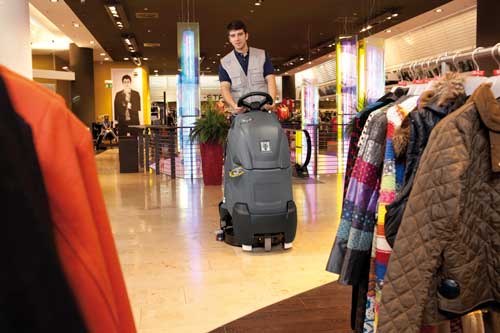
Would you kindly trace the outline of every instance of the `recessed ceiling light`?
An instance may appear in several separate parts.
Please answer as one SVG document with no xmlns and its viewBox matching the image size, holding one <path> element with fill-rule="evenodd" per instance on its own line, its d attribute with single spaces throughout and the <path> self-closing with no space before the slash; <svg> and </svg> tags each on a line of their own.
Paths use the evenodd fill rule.
<svg viewBox="0 0 500 333">
<path fill-rule="evenodd" d="M 147 31 L 148 33 L 152 33 L 150 32 L 153 30 L 149 29 Z"/>
<path fill-rule="evenodd" d="M 310 61 L 307 63 L 310 65 L 313 63 Z"/>
<path fill-rule="evenodd" d="M 70 68 L 67 66 L 63 66 L 62 69 L 66 71 Z M 54 2 L 53 0 L 52 2 Z"/>
<path fill-rule="evenodd" d="M 216 61 L 211 62 L 214 64 L 216 64 Z"/>
<path fill-rule="evenodd" d="M 73 22 L 73 27 L 77 28 L 80 27 L 80 24 L 75 22 Z"/>
<path fill-rule="evenodd" d="M 302 61 L 305 59 L 302 57 L 300 57 L 299 60 Z"/>
<path fill-rule="evenodd" d="M 222 55 L 219 53 L 215 54 L 219 57 Z"/>
<path fill-rule="evenodd" d="M 396 17 L 400 15 L 398 13 L 394 13 L 393 15 L 392 13 L 392 17 Z"/>
<path fill-rule="evenodd" d="M 91 39 L 90 44 L 94 44 L 96 43 L 92 40 Z"/>
<path fill-rule="evenodd" d="M 105 57 L 104 60 L 107 61 L 111 59 L 109 57 Z"/>
<path fill-rule="evenodd" d="M 50 0 L 50 2 L 54 3 L 58 2 L 58 0 Z"/>
<path fill-rule="evenodd" d="M 149 59 L 148 57 L 143 57 L 142 59 L 146 61 L 150 60 Z"/>
<path fill-rule="evenodd" d="M 210 67 L 206 67 L 206 70 L 210 70 Z"/>
<path fill-rule="evenodd" d="M 144 11 L 148 11 L 148 10 L 147 6 L 145 9 L 144 7 Z"/>
<path fill-rule="evenodd" d="M 279 72 L 280 70 L 278 67 L 277 71 Z"/>
<path fill-rule="evenodd" d="M 390 33 L 393 31 L 390 29 L 388 29 L 387 28 L 386 33 Z"/>
<path fill-rule="evenodd" d="M 100 53 L 100 56 L 105 56 L 107 54 L 105 53 Z"/>
<path fill-rule="evenodd" d="M 294 65 L 294 63 L 292 62 L 290 62 L 290 65 Z"/>
<path fill-rule="evenodd" d="M 154 72 L 157 73 L 160 71 L 157 69 L 155 69 Z"/>
<path fill-rule="evenodd" d="M 385 19 L 390 20 L 392 19 L 392 16 L 389 16 Z"/>
<path fill-rule="evenodd" d="M 261 6 L 262 4 L 262 0 L 259 0 L 255 2 L 254 5 L 257 6 Z"/>
<path fill-rule="evenodd" d="M 290 73 L 286 72 L 283 74 L 287 75 Z"/>
<path fill-rule="evenodd" d="M 130 59 L 128 57 L 124 57 L 123 59 L 124 61 L 128 61 Z"/>
<path fill-rule="evenodd" d="M 254 10 L 252 9 L 251 8 L 250 13 L 254 13 Z"/>
<path fill-rule="evenodd" d="M 444 10 L 441 8 L 439 8 L 435 10 L 437 14 L 438 13 L 440 13 Z"/>
</svg>

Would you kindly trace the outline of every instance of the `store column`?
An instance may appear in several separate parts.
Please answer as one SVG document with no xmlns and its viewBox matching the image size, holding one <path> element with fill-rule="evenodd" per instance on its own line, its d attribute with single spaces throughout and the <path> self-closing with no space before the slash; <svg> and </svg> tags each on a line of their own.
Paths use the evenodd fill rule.
<svg viewBox="0 0 500 333">
<path fill-rule="evenodd" d="M 89 126 L 96 121 L 95 116 L 94 78 L 93 55 L 93 49 L 89 48 L 80 48 L 75 43 L 70 44 L 69 57 L 69 62 L 71 70 L 75 73 L 75 80 L 71 84 L 72 110 L 75 114 L 85 125 Z"/>
<path fill-rule="evenodd" d="M 29 0 L 0 0 L 0 45 L 4 45 L 0 54 L 0 64 L 5 66 L 14 71 L 28 78 L 32 79 L 32 56 L 30 44 L 30 31 L 29 4 Z"/>
<path fill-rule="evenodd" d="M 500 12 L 500 1 L 494 0 L 477 0 L 477 24 L 476 45 L 479 47 L 487 47 L 492 46 L 500 42 L 500 20 L 497 19 Z M 481 69 L 486 70 L 486 75 L 490 75 L 493 69 L 497 69 L 497 65 L 490 58 L 479 62 Z"/>
</svg>

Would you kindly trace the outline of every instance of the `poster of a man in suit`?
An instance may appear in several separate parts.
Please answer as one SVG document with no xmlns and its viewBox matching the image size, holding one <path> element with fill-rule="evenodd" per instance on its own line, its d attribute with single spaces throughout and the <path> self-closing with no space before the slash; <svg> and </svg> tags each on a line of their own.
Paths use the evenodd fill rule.
<svg viewBox="0 0 500 333">
<path fill-rule="evenodd" d="M 127 135 L 127 133 L 134 133 L 135 131 L 129 128 L 130 125 L 139 125 L 143 124 L 143 116 L 141 100 L 142 84 L 142 79 L 140 72 L 136 72 L 133 70 L 113 69 L 113 92 L 114 96 L 113 107 L 113 115 L 121 136 Z"/>
</svg>

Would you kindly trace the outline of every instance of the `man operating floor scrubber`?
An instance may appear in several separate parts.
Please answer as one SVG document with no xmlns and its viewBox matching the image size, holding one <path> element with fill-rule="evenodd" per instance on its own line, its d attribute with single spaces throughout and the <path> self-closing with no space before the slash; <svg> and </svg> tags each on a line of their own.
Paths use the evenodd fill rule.
<svg viewBox="0 0 500 333">
<path fill-rule="evenodd" d="M 251 251 L 254 246 L 264 245 L 266 251 L 271 250 L 271 245 L 281 243 L 285 248 L 290 248 L 295 237 L 297 221 L 296 207 L 292 196 L 291 169 L 290 156 L 287 139 L 275 115 L 266 111 L 275 109 L 272 96 L 276 96 L 276 86 L 273 69 L 268 56 L 263 50 L 247 47 L 248 34 L 245 26 L 240 20 L 228 24 L 229 40 L 236 49 L 221 59 L 220 76 L 222 95 L 237 116 L 233 119 L 227 141 L 224 170 L 224 199 L 219 206 L 221 221 L 221 231 L 218 238 L 232 245 L 242 246 L 243 250 Z"/>
</svg>

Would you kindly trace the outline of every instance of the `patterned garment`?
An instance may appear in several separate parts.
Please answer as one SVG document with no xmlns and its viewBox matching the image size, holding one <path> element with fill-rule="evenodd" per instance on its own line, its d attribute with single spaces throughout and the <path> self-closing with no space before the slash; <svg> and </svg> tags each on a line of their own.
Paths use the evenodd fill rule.
<svg viewBox="0 0 500 333">
<path fill-rule="evenodd" d="M 372 264 L 371 275 L 375 277 L 375 283 L 370 283 L 373 289 L 369 289 L 367 296 L 367 309 L 365 315 L 364 333 L 368 333 L 377 332 L 377 328 L 378 306 L 380 302 L 384 278 L 391 251 L 391 249 L 385 238 L 384 231 L 384 223 L 386 210 L 386 206 L 394 201 L 403 181 L 404 173 L 404 161 L 397 160 L 392 140 L 393 135 L 395 130 L 401 126 L 403 120 L 407 113 L 415 108 L 417 103 L 418 97 L 411 97 L 399 105 L 389 108 L 387 112 L 387 133 L 384 159 L 377 218 L 376 235 L 373 240 L 374 242 L 375 256 L 372 255 Z"/>
<path fill-rule="evenodd" d="M 330 257 L 327 264 L 327 271 L 338 274 L 340 283 L 353 285 L 359 283 L 363 276 L 363 272 L 369 264 L 374 225 L 380 184 L 381 168 L 383 160 L 387 123 L 387 118 L 385 114 L 385 108 L 374 112 L 370 115 L 362 135 L 367 138 L 359 148 L 358 156 L 354 166 L 343 205 L 340 224 Z"/>
<path fill-rule="evenodd" d="M 345 198 L 353 169 L 359 152 L 359 147 L 361 146 L 361 142 L 359 142 L 360 137 L 371 113 L 389 104 L 393 99 L 384 99 L 384 100 L 376 102 L 367 106 L 367 107 L 360 111 L 353 120 L 353 126 L 350 138 L 349 148 L 347 157 L 346 168 L 344 179 L 344 189 L 343 198 Z"/>
</svg>

